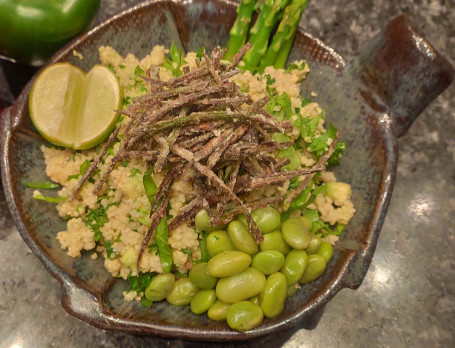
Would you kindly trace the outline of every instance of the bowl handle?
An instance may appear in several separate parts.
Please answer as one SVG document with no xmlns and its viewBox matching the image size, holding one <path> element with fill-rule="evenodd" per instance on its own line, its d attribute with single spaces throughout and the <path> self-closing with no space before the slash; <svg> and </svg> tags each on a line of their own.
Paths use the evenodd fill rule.
<svg viewBox="0 0 455 348">
<path fill-rule="evenodd" d="M 387 113 L 391 116 L 392 123 L 395 135 L 399 137 L 404 134 L 418 115 L 441 93 L 450 85 L 454 77 L 454 70 L 450 63 L 434 49 L 431 45 L 412 25 L 409 19 L 404 15 L 400 15 L 389 22 L 385 29 L 364 48 L 354 62 L 353 67 L 354 75 L 358 77 L 361 83 L 360 92 L 364 99 L 375 111 Z"/>
</svg>

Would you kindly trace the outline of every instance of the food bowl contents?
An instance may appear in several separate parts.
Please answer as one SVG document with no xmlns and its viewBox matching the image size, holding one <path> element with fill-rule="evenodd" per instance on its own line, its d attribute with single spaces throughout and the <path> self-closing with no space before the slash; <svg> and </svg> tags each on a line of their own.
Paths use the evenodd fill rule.
<svg viewBox="0 0 455 348">
<path fill-rule="evenodd" d="M 99 47 L 100 58 L 105 77 L 116 76 L 123 97 L 121 105 L 111 109 L 108 125 L 91 131 L 109 138 L 94 149 L 87 149 L 74 134 L 53 142 L 73 149 L 50 146 L 42 146 L 48 176 L 63 187 L 56 197 L 46 197 L 36 189 L 34 198 L 56 203 L 59 216 L 68 220 L 66 229 L 57 234 L 58 241 L 71 257 L 80 257 L 82 252 L 91 252 L 92 258 L 103 257 L 105 269 L 113 276 L 127 280 L 131 287 L 123 295 L 126 301 L 139 301 L 147 307 L 164 300 L 175 306 L 189 305 L 195 315 L 207 314 L 211 320 L 224 321 L 234 330 L 248 330 L 260 325 L 264 318 L 274 318 L 282 312 L 288 298 L 294 295 L 299 288 L 321 276 L 331 258 L 334 244 L 354 213 L 350 184 L 338 182 L 330 168 L 338 164 L 345 146 L 333 124 L 325 127 L 325 111 L 307 97 L 300 97 L 300 85 L 310 70 L 304 61 L 294 62 L 284 69 L 291 42 L 306 1 L 265 1 L 247 40 L 247 30 L 256 2 L 247 0 L 239 5 L 238 18 L 231 31 L 230 50 L 216 47 L 209 56 L 204 49 L 185 54 L 173 44 L 169 50 L 159 45 L 140 61 L 132 53 L 122 58 L 112 47 Z M 76 108 L 82 116 L 73 119 L 74 112 L 37 111 L 39 103 L 30 103 L 33 122 L 40 128 L 35 115 L 41 113 L 80 126 L 87 117 Z M 55 184 L 30 183 L 30 187 L 41 189 L 53 188 Z M 66 69 L 83 81 L 84 75 L 65 64 Z M 272 42 L 275 48 L 267 47 L 272 32 L 281 19 Z M 59 65 L 44 70 L 37 82 L 47 80 L 42 76 Z M 55 140 L 42 130 L 47 129 L 45 121 L 40 130 L 47 139 Z M 42 91 L 37 85 L 34 96 Z M 115 97 L 106 103 L 115 105 Z"/>
<path fill-rule="evenodd" d="M 173 45 L 167 58 L 165 47 L 157 46 L 141 62 L 132 55 L 122 58 L 111 47 L 100 47 L 100 62 L 117 76 L 124 95 L 120 120 L 108 140 L 93 149 L 80 151 L 43 145 L 47 176 L 64 187 L 59 192 L 57 210 L 62 218 L 68 219 L 67 228 L 57 234 L 57 239 L 70 256 L 79 257 L 84 251 L 93 251 L 92 258 L 103 257 L 105 267 L 112 275 L 129 281 L 132 289 L 124 294 L 126 300 L 138 300 L 147 306 L 164 299 L 174 305 L 189 305 L 195 314 L 208 313 L 209 318 L 224 320 L 234 329 L 246 330 L 260 323 L 263 317 L 270 318 L 279 315 L 287 297 L 292 296 L 299 287 L 321 276 L 331 256 L 332 244 L 354 213 L 348 184 L 337 182 L 327 165 L 336 165 L 344 147 L 334 127 L 324 128 L 324 111 L 315 103 L 299 96 L 299 85 L 309 70 L 303 61 L 291 65 L 287 70 L 268 67 L 263 74 L 254 75 L 237 67 L 248 46 L 244 47 L 232 63 L 222 60 L 223 50 L 216 48 L 209 58 L 204 52 L 184 54 Z M 36 198 L 44 196 L 36 190 Z"/>
</svg>

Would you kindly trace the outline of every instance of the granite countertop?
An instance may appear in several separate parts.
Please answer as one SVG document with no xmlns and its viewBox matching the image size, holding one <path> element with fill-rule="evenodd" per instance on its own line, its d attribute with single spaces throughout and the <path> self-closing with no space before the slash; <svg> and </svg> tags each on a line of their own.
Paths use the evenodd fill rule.
<svg viewBox="0 0 455 348">
<path fill-rule="evenodd" d="M 455 83 L 423 112 L 404 136 L 399 139 L 399 164 L 394 192 L 371 266 L 361 287 L 355 291 L 344 289 L 329 302 L 315 328 L 310 330 L 298 326 L 289 331 L 247 343 L 219 344 L 223 346 L 347 347 L 360 346 L 403 347 L 455 346 L 455 213 Z M 57 281 L 51 277 L 20 237 L 9 215 L 3 191 L 0 191 L 0 347 L 80 347 L 189 346 L 193 347 L 218 346 L 212 343 L 190 342 L 108 332 L 92 327 L 66 313 L 60 304 L 61 290 Z M 406 13 L 434 46 L 454 64 L 455 60 L 455 9 L 448 0 L 320 0 L 310 2 L 309 9 L 305 12 L 302 24 L 307 31 L 325 42 L 347 58 L 351 57 L 397 14 Z M 100 21 L 121 10 L 140 1 L 102 0 L 100 12 L 94 22 Z"/>
</svg>

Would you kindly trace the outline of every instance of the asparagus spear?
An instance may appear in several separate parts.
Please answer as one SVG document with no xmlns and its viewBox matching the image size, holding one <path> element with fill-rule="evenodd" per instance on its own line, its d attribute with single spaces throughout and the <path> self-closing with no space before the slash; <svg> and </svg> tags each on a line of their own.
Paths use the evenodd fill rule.
<svg viewBox="0 0 455 348">
<path fill-rule="evenodd" d="M 285 67 L 292 45 L 294 38 L 296 33 L 294 31 L 294 34 L 291 39 L 286 41 L 281 45 L 281 49 L 279 51 L 273 64 L 274 68 L 277 69 L 281 69 Z M 266 66 L 264 66 L 265 70 Z"/>
<path fill-rule="evenodd" d="M 237 9 L 237 17 L 230 31 L 229 41 L 228 46 L 228 50 L 225 55 L 224 59 L 231 61 L 236 53 L 238 52 L 245 43 L 249 26 L 255 6 L 256 0 L 243 0 L 240 4 Z"/>
<path fill-rule="evenodd" d="M 278 21 L 279 21 L 282 15 L 282 11 L 286 6 L 290 0 L 266 0 L 260 12 L 257 20 L 253 27 L 251 28 L 249 41 L 252 45 L 251 49 L 245 54 L 244 59 L 246 69 L 253 71 L 255 71 L 262 57 L 266 54 L 269 38 Z"/>
<path fill-rule="evenodd" d="M 293 39 L 298 28 L 301 16 L 308 3 L 308 0 L 292 0 L 292 2 L 285 8 L 282 19 L 273 40 L 261 62 L 258 71 L 263 72 L 266 67 L 272 65 L 276 68 L 284 68 L 289 52 L 291 48 Z"/>
</svg>

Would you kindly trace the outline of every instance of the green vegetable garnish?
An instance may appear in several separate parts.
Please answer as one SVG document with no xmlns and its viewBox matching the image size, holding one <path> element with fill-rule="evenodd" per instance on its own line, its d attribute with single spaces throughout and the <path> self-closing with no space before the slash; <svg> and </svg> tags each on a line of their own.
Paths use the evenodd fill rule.
<svg viewBox="0 0 455 348">
<path fill-rule="evenodd" d="M 151 204 L 153 204 L 153 200 L 156 193 L 158 189 L 152 177 L 152 173 L 153 173 L 154 168 L 153 166 L 147 170 L 143 177 L 143 183 L 145 191 L 145 192 Z"/>
<path fill-rule="evenodd" d="M 163 217 L 160 221 L 157 227 L 155 235 L 155 239 L 157 246 L 160 259 L 163 269 L 163 273 L 170 273 L 173 261 L 172 258 L 172 251 L 168 243 L 168 234 L 167 221 Z"/>
<path fill-rule="evenodd" d="M 67 196 L 63 197 L 53 197 L 45 196 L 41 194 L 40 194 L 32 196 L 35 199 L 45 201 L 51 203 L 59 203 L 67 200 L 68 198 Z"/>
<path fill-rule="evenodd" d="M 27 182 L 26 185 L 28 188 L 43 189 L 52 189 L 57 188 L 61 185 L 55 183 L 49 182 Z"/>
</svg>

